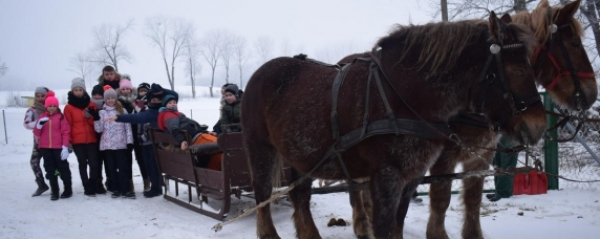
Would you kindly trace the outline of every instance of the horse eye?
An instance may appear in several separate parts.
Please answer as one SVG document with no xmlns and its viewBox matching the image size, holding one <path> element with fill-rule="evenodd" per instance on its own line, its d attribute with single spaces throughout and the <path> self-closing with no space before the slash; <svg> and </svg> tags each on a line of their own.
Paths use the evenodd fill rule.
<svg viewBox="0 0 600 239">
<path fill-rule="evenodd" d="M 576 48 L 578 48 L 582 45 L 579 43 L 571 43 L 572 46 Z"/>
<path fill-rule="evenodd" d="M 523 70 L 513 70 L 513 74 L 517 76 L 524 76 L 525 74 Z"/>
</svg>

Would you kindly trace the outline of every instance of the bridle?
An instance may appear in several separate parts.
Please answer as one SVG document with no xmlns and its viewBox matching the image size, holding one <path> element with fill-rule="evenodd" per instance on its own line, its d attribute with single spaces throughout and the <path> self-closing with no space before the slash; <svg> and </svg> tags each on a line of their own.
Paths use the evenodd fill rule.
<svg viewBox="0 0 600 239">
<path fill-rule="evenodd" d="M 537 102 L 541 102 L 541 98 L 537 92 L 534 96 L 520 98 L 511 90 L 509 82 L 506 79 L 504 69 L 502 63 L 502 51 L 522 51 L 524 47 L 523 43 L 520 42 L 501 46 L 495 43 L 492 43 L 489 48 L 490 52 L 483 70 L 480 74 L 478 80 L 481 86 L 474 104 L 473 112 L 466 113 L 483 116 L 484 115 L 483 110 L 485 102 L 485 97 L 490 86 L 494 84 L 499 84 L 505 98 L 506 98 L 511 109 L 511 113 L 494 122 L 493 123 L 492 127 L 494 131 L 498 131 L 508 122 L 510 118 L 519 114 L 527 109 L 531 105 Z"/>
<path fill-rule="evenodd" d="M 540 61 L 541 57 L 546 56 L 552 63 L 554 67 L 558 72 L 550 84 L 544 86 L 547 90 L 551 90 L 555 87 L 559 80 L 565 76 L 570 76 L 572 77 L 575 88 L 574 96 L 576 97 L 578 110 L 586 109 L 589 105 L 581 88 L 581 83 L 579 78 L 594 78 L 595 74 L 592 72 L 580 72 L 576 70 L 570 57 L 561 35 L 559 32 L 567 28 L 571 28 L 570 24 L 565 24 L 558 26 L 555 24 L 551 24 L 551 38 L 555 39 L 560 43 L 558 44 L 562 56 L 566 62 L 567 68 L 566 70 L 561 67 L 552 52 L 553 46 L 552 39 L 547 40 L 545 44 L 536 48 L 532 60 L 534 70 L 539 69 Z"/>
</svg>

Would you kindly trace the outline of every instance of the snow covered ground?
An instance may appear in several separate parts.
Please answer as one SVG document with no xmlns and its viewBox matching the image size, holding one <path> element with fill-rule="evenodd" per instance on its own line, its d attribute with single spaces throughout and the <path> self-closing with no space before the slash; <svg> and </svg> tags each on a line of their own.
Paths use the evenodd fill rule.
<svg viewBox="0 0 600 239">
<path fill-rule="evenodd" d="M 50 202 L 48 192 L 38 197 L 29 196 L 36 188 L 29 164 L 31 145 L 31 133 L 21 126 L 25 108 L 4 108 L 6 115 L 6 122 L 9 135 L 7 144 L 0 138 L 0 176 L 2 180 L 0 198 L 0 238 L 255 238 L 255 213 L 224 227 L 222 231 L 215 233 L 211 229 L 218 221 L 183 208 L 161 197 L 146 199 L 141 196 L 142 183 L 137 166 L 133 166 L 135 187 L 138 198 L 134 200 L 124 199 L 112 199 L 107 194 L 93 198 L 85 197 L 78 173 L 76 157 L 71 153 L 69 160 L 73 178 L 74 197 Z M 516 196 L 493 203 L 484 200 L 481 220 L 485 238 L 600 238 L 600 191 L 568 189 L 559 191 L 550 191 L 547 195 L 526 196 Z M 341 218 L 351 222 L 351 210 L 346 192 L 313 196 L 311 206 L 313 216 L 323 238 L 354 238 L 352 227 L 326 227 L 329 218 Z M 201 98 L 196 100 L 181 100 L 180 110 L 189 115 L 190 109 L 195 120 L 212 126 L 218 118 L 218 98 Z M 424 238 L 428 214 L 429 198 L 425 195 L 423 203 L 411 205 L 406 219 L 405 238 Z M 276 227 L 282 238 L 294 238 L 294 229 L 290 218 L 293 212 L 286 202 L 271 206 Z M 453 195 L 451 205 L 447 215 L 446 228 L 451 238 L 460 238 L 462 213 L 458 195 Z M 241 200 L 234 199 L 230 216 L 255 205 L 253 200 L 245 198 Z M 0 129 L 0 137 L 5 132 Z M 61 100 L 62 107 L 66 101 Z M 523 212 L 522 217 L 517 214 Z"/>
</svg>

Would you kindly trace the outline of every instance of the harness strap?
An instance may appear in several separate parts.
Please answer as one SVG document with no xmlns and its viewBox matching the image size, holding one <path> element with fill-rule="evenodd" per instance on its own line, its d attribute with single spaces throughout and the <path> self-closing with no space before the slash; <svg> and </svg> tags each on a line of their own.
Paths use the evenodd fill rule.
<svg viewBox="0 0 600 239">
<path fill-rule="evenodd" d="M 352 64 L 347 64 L 342 67 L 342 68 L 338 73 L 335 78 L 332 87 L 332 109 L 330 117 L 331 118 L 332 134 L 332 138 L 336 140 L 339 136 L 339 128 L 337 108 L 338 98 L 340 89 L 344 79 L 346 73 Z"/>
</svg>

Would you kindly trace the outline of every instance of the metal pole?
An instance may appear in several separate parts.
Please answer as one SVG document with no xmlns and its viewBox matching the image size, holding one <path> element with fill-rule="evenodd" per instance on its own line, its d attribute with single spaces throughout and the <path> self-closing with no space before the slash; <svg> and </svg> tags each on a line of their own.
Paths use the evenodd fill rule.
<svg viewBox="0 0 600 239">
<path fill-rule="evenodd" d="M 558 175 L 558 144 L 556 141 L 545 139 L 544 142 L 544 171 L 554 175 Z M 544 108 L 549 111 L 554 111 L 554 103 L 550 96 L 547 92 L 543 92 Z M 558 177 L 548 175 L 548 190 L 558 190 L 559 188 L 558 181 L 559 183 Z M 556 117 L 552 115 L 547 114 L 546 116 L 548 128 L 549 127 L 556 125 L 557 121 Z M 556 139 L 558 136 L 557 130 L 552 130 L 554 131 L 548 132 L 552 138 Z"/>
<path fill-rule="evenodd" d="M 8 144 L 7 135 L 6 119 L 5 118 L 5 110 L 2 110 L 3 122 L 4 129 L 5 139 L 6 144 Z"/>
<path fill-rule="evenodd" d="M 190 109 L 190 119 L 193 119 L 193 111 L 194 110 Z"/>
<path fill-rule="evenodd" d="M 588 152 L 596 162 L 600 165 L 600 159 L 593 151 L 582 137 L 577 134 L 575 136 L 575 138 Z M 567 123 L 566 126 L 566 127 L 571 134 L 575 134 L 576 132 L 575 129 L 571 123 Z"/>
</svg>

